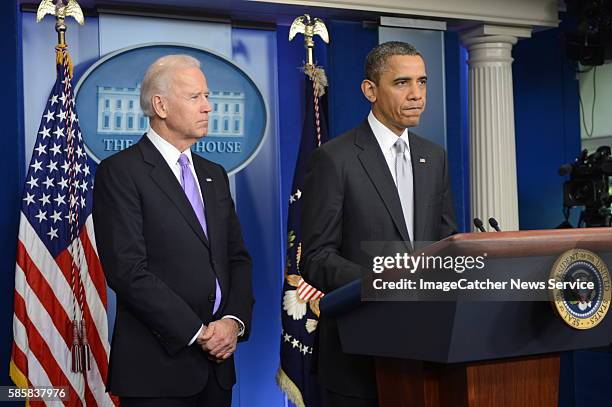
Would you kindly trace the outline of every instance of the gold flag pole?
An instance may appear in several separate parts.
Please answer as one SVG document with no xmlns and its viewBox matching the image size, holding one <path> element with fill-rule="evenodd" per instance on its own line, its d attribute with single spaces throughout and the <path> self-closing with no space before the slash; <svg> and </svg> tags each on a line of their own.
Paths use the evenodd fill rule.
<svg viewBox="0 0 612 407">
<path fill-rule="evenodd" d="M 78 235 L 74 237 L 76 228 L 78 224 L 78 212 L 74 213 L 71 206 L 69 216 L 70 232 L 71 236 L 70 251 L 72 259 L 71 264 L 71 278 L 70 285 L 73 293 L 72 344 L 70 349 L 71 357 L 71 372 L 84 372 L 91 369 L 91 352 L 88 340 L 84 309 L 85 304 L 83 283 L 80 275 L 82 268 Z M 67 49 L 65 32 L 67 28 L 65 21 L 66 17 L 73 17 L 80 25 L 84 25 L 84 17 L 81 8 L 75 0 L 67 0 L 66 4 L 61 0 L 42 0 L 37 10 L 36 21 L 40 22 L 48 14 L 55 16 L 55 27 L 58 37 L 58 43 L 56 47 L 56 64 L 64 67 L 67 76 L 62 84 L 64 91 L 63 96 L 72 95 L 71 84 L 73 73 L 73 64 Z M 66 118 L 67 147 L 68 162 L 71 162 L 69 179 L 74 182 L 74 152 L 72 140 L 75 136 L 72 126 L 72 121 L 76 115 L 74 111 L 74 100 L 70 97 L 62 102 L 66 108 Z"/>
<path fill-rule="evenodd" d="M 297 34 L 300 33 L 304 35 L 304 43 L 307 53 L 306 65 L 314 66 L 313 50 L 314 48 L 314 36 L 318 34 L 325 43 L 329 43 L 329 35 L 326 27 L 324 23 L 321 19 L 317 18 L 312 19 L 309 14 L 304 14 L 304 15 L 297 17 L 290 26 L 289 37 L 289 41 L 292 41 Z"/>
</svg>

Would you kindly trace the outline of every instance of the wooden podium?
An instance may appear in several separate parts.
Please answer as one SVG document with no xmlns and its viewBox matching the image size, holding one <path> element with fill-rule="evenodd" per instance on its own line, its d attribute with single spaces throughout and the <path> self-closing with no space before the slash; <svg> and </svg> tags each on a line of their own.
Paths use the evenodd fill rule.
<svg viewBox="0 0 612 407">
<path fill-rule="evenodd" d="M 412 407 L 416 406 L 439 407 L 549 407 L 556 407 L 558 403 L 559 359 L 557 354 L 541 356 L 456 364 L 436 364 L 427 362 L 385 358 L 376 358 L 377 380 L 380 406 Z"/>
<path fill-rule="evenodd" d="M 577 330 L 570 327 L 558 317 L 548 301 L 473 301 L 459 298 L 453 301 L 383 301 L 361 302 L 361 281 L 356 281 L 326 295 L 321 302 L 321 314 L 336 317 L 343 350 L 348 353 L 375 357 L 380 407 L 557 407 L 559 388 L 559 352 L 608 346 L 612 343 L 612 315 L 608 315 L 600 324 L 590 330 Z M 612 228 L 580 229 L 458 234 L 429 246 L 425 251 L 429 256 L 451 250 L 453 254 L 470 253 L 486 248 L 488 259 L 495 259 L 499 262 L 510 257 L 521 266 L 518 273 L 540 274 L 543 281 L 547 280 L 555 260 L 565 251 L 578 248 L 591 250 L 600 256 L 608 266 L 612 266 Z"/>
</svg>

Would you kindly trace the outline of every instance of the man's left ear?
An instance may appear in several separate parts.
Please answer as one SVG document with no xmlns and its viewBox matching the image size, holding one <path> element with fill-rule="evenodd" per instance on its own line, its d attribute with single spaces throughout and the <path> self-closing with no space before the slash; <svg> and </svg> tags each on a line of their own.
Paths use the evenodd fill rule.
<svg viewBox="0 0 612 407">
<path fill-rule="evenodd" d="M 376 102 L 376 84 L 368 79 L 364 79 L 362 83 L 361 84 L 361 88 L 362 92 L 366 98 L 370 103 L 372 103 Z"/>
</svg>

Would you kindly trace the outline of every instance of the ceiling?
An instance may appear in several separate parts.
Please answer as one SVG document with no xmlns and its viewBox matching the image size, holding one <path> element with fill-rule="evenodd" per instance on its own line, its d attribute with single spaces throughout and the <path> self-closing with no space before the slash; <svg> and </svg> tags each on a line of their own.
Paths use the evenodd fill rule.
<svg viewBox="0 0 612 407">
<path fill-rule="evenodd" d="M 295 6 L 244 0 L 227 0 L 221 1 L 199 0 L 77 0 L 86 14 L 93 15 L 99 12 L 107 12 L 136 15 L 168 17 L 214 21 L 231 21 L 239 25 L 252 25 L 272 28 L 276 25 L 290 25 L 294 18 L 305 13 L 324 19 L 339 19 L 353 21 L 365 21 L 378 22 L 381 13 L 366 11 L 316 7 Z M 446 20 L 450 29 L 462 29 L 474 24 L 459 20 Z M 17 0 L 23 11 L 35 11 L 39 3 L 25 0 Z M 417 16 L 386 14 L 383 15 L 402 17 L 419 17 Z"/>
</svg>

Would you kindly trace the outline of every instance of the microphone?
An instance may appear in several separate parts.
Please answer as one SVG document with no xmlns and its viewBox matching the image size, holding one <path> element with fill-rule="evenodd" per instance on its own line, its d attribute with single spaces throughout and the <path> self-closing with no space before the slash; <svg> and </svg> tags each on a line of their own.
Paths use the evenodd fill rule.
<svg viewBox="0 0 612 407">
<path fill-rule="evenodd" d="M 489 222 L 490 226 L 494 228 L 497 232 L 501 232 L 498 221 L 495 218 L 491 217 L 490 219 L 489 217 Z"/>
<path fill-rule="evenodd" d="M 486 230 L 484 229 L 482 220 L 481 220 L 477 217 L 473 219 L 474 226 L 480 231 L 482 232 L 486 232 Z"/>
</svg>

